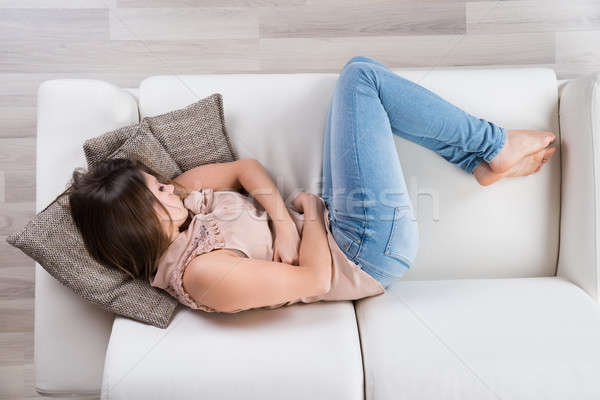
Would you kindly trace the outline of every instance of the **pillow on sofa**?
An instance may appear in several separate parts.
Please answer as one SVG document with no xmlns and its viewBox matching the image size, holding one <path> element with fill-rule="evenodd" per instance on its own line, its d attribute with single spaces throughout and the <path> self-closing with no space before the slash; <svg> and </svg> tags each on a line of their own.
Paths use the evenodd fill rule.
<svg viewBox="0 0 600 400">
<path fill-rule="evenodd" d="M 229 137 L 226 131 L 222 98 L 221 94 L 215 93 L 183 108 L 159 115 L 143 118 L 142 122 L 147 122 L 152 133 L 176 162 L 180 168 L 184 172 L 197 166 L 209 163 L 235 161 L 238 157 L 231 144 Z"/>
<path fill-rule="evenodd" d="M 169 155 L 158 141 L 152 134 L 146 121 L 142 122 L 111 131 L 97 137 L 91 138 L 85 141 L 83 145 L 83 149 L 87 160 L 88 168 L 93 168 L 101 161 L 110 158 L 136 158 L 143 162 L 147 166 L 169 178 L 174 178 L 183 172 Z"/>
<path fill-rule="evenodd" d="M 68 208 L 69 204 L 68 196 L 62 196 L 51 203 L 39 213 L 19 232 L 7 236 L 7 242 L 18 248 L 36 261 L 55 278 L 83 298 L 111 312 L 162 328 L 167 328 L 178 302 L 162 289 L 151 287 L 147 281 L 140 279 L 133 279 L 122 271 L 107 267 L 94 260 L 89 254 Z M 177 175 L 178 167 L 168 154 L 151 134 L 132 126 L 128 126 L 107 133 L 97 138 L 91 139 L 92 149 L 113 149 L 114 139 L 128 136 L 107 158 L 127 157 L 136 158 L 165 176 Z M 92 157 L 90 163 L 92 167 L 100 160 Z"/>
<path fill-rule="evenodd" d="M 68 198 L 65 196 L 50 204 L 30 221 L 22 231 L 7 236 L 8 243 L 18 248 L 36 261 L 60 282 L 85 299 L 111 312 L 162 328 L 168 326 L 178 302 L 164 290 L 151 286 L 146 280 L 132 279 L 123 272 L 102 265 L 89 256 L 79 232 L 68 209 Z M 221 94 L 214 94 L 183 109 L 144 119 L 138 124 L 123 127 L 85 141 L 83 147 L 89 169 L 95 167 L 102 159 L 123 157 L 135 158 L 168 178 L 173 178 L 190 168 L 207 163 L 231 161 L 237 159 L 225 130 Z M 171 155 L 172 151 L 184 167 L 183 171 Z M 150 122 L 154 123 L 155 131 L 150 131 Z M 183 134 L 179 129 L 187 129 Z"/>
<path fill-rule="evenodd" d="M 165 329 L 169 324 L 178 302 L 161 289 L 157 290 L 142 279 L 132 279 L 122 271 L 107 267 L 95 261 L 88 253 L 78 230 L 68 210 L 68 197 L 63 196 L 34 217 L 23 230 L 8 236 L 7 242 L 18 248 L 36 261 L 57 280 L 83 298 L 110 312 L 124 316 Z"/>
</svg>

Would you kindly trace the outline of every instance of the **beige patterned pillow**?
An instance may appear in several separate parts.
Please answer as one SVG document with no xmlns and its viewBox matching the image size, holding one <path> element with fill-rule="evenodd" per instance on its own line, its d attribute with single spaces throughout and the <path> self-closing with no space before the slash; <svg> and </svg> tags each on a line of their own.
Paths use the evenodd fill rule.
<svg viewBox="0 0 600 400">
<path fill-rule="evenodd" d="M 159 115 L 143 118 L 143 122 L 147 122 L 153 134 L 176 162 L 183 172 L 200 165 L 218 162 L 227 162 L 237 160 L 238 156 L 231 145 L 229 136 L 226 131 L 222 98 L 221 94 L 215 93 L 184 108 Z"/>
<path fill-rule="evenodd" d="M 167 328 L 178 302 L 163 290 L 150 286 L 147 281 L 140 279 L 133 279 L 123 272 L 100 264 L 90 256 L 68 208 L 68 197 L 64 196 L 50 204 L 33 218 L 20 232 L 13 233 L 7 237 L 7 242 L 18 248 L 36 261 L 55 278 L 83 298 L 111 312 L 162 328 Z M 128 134 L 132 134 L 106 158 L 113 158 L 131 155 L 156 168 L 158 173 L 173 174 L 179 168 L 153 136 L 131 127 L 125 127 L 93 139 L 96 148 L 113 149 L 113 139 Z M 93 167 L 100 159 L 91 158 Z"/>
<path fill-rule="evenodd" d="M 23 230 L 12 234 L 7 238 L 7 242 L 16 247 L 35 260 L 51 275 L 84 299 L 97 305 L 107 311 L 127 317 L 162 328 L 167 328 L 178 302 L 164 291 L 153 287 L 142 279 L 132 279 L 122 271 L 107 267 L 97 262 L 88 254 L 80 234 L 68 210 L 68 198 L 64 196 L 36 215 Z"/>
<path fill-rule="evenodd" d="M 18 248 L 36 261 L 55 278 L 83 298 L 111 312 L 162 328 L 168 327 L 178 302 L 165 291 L 151 286 L 146 280 L 132 279 L 124 272 L 103 266 L 90 257 L 68 209 L 68 198 L 64 197 L 50 204 L 33 218 L 23 229 L 8 236 L 6 242 Z M 139 123 L 117 129 L 87 140 L 83 147 L 89 169 L 106 158 L 126 157 L 137 158 L 150 167 L 170 178 L 198 165 L 214 162 L 225 162 L 237 159 L 225 130 L 221 94 L 214 94 L 183 109 L 144 119 Z"/>
<path fill-rule="evenodd" d="M 110 158 L 134 158 L 138 159 L 154 170 L 159 172 L 169 178 L 174 178 L 183 172 L 169 155 L 158 141 L 152 134 L 147 123 L 143 121 L 140 123 L 120 128 L 116 130 L 108 132 L 100 136 L 89 139 L 84 142 L 83 147 L 87 162 L 89 168 L 93 168 L 101 161 Z"/>
</svg>

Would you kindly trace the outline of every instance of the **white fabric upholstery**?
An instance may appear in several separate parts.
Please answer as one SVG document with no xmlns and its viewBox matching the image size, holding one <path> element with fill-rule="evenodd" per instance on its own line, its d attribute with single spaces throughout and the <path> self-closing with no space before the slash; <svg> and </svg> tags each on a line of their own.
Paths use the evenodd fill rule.
<svg viewBox="0 0 600 400">
<path fill-rule="evenodd" d="M 600 211 L 599 207 L 600 195 L 599 191 L 600 179 L 600 74 L 593 74 L 570 82 L 563 87 L 560 103 L 560 111 L 562 146 L 565 150 L 562 159 L 562 182 L 561 247 L 557 275 L 566 277 L 581 286 L 595 299 L 600 300 L 600 260 L 599 247 Z"/>
<path fill-rule="evenodd" d="M 387 295 L 360 300 L 355 305 L 360 333 L 364 364 L 366 400 L 431 399 L 483 400 L 494 399 L 529 400 L 533 399 L 558 400 L 570 399 L 589 400 L 600 398 L 600 307 L 579 287 L 557 276 L 540 278 L 419 281 L 401 281 L 393 284 Z"/>
<path fill-rule="evenodd" d="M 131 399 L 178 399 L 291 399 L 356 400 L 363 399 L 363 382 L 361 354 L 353 302 L 322 302 L 311 304 L 298 304 L 274 310 L 252 310 L 238 314 L 220 315 L 195 311 L 180 307 L 168 328 L 164 330 L 116 316 L 105 362 L 105 372 L 102 387 L 102 400 Z"/>
<path fill-rule="evenodd" d="M 82 145 L 86 139 L 138 121 L 137 102 L 131 95 L 119 88 L 104 81 L 72 79 L 44 81 L 38 91 L 36 183 L 36 212 L 40 211 L 65 189 L 75 167 L 86 167 Z M 103 362 L 113 320 L 113 315 L 82 299 L 60 283 L 36 263 L 34 329 L 35 386 L 37 391 L 44 394 L 98 394 L 103 370 Z"/>
<path fill-rule="evenodd" d="M 395 135 L 397 149 L 419 224 L 420 236 L 420 249 L 413 268 L 405 275 L 405 279 L 434 279 L 549 276 L 555 275 L 558 252 L 560 201 L 560 147 L 551 161 L 539 173 L 529 177 L 504 180 L 488 187 L 481 187 L 472 176 L 452 165 L 432 151 Z M 160 76 L 147 78 L 140 85 L 140 116 L 161 114 L 190 104 L 215 92 L 223 94 L 225 118 L 233 144 L 241 156 L 257 158 L 269 172 L 286 199 L 295 189 L 321 194 L 322 145 L 325 131 L 327 112 L 338 74 L 282 74 L 228 75 Z M 525 69 L 409 71 L 399 69 L 395 72 L 428 88 L 474 115 L 491 120 L 509 129 L 533 129 L 554 131 L 558 136 L 557 113 L 557 81 L 552 69 Z"/>
</svg>

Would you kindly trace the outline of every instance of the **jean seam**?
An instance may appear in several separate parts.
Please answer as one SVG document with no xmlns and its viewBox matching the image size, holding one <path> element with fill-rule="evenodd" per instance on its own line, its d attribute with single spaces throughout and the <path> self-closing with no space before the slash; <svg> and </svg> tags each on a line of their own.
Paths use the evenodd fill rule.
<svg viewBox="0 0 600 400">
<path fill-rule="evenodd" d="M 507 133 L 504 127 L 498 127 L 501 131 L 501 133 L 499 137 L 498 142 L 495 147 L 497 148 L 486 158 L 482 158 L 489 164 L 501 150 L 503 148 L 506 141 Z"/>
<path fill-rule="evenodd" d="M 354 158 L 358 172 L 360 184 L 362 200 L 362 205 L 363 215 L 364 221 L 368 221 L 367 216 L 364 197 L 363 193 L 364 187 L 364 183 L 362 173 L 360 166 L 358 151 L 357 132 L 357 118 L 353 119 L 352 128 L 353 130 L 352 135 L 352 139 L 354 143 Z M 356 92 L 357 94 L 356 86 L 353 86 L 352 94 L 353 102 L 353 110 L 355 115 L 359 115 L 357 111 Z M 360 242 L 361 248 L 365 232 L 366 222 L 365 222 L 360 235 Z"/>
<path fill-rule="evenodd" d="M 341 234 L 350 244 L 347 250 L 340 248 L 343 252 L 346 257 L 351 261 L 354 261 L 358 256 L 362 248 L 363 236 L 359 236 L 360 238 L 360 243 L 357 243 L 355 239 L 354 239 L 347 233 L 341 228 L 338 226 L 336 226 L 337 230 L 338 230 L 338 234 Z M 352 248 L 352 244 L 353 244 L 359 247 L 358 248 L 356 252 L 353 256 L 349 256 L 346 252 L 350 253 Z M 333 237 L 333 232 L 332 235 Z M 335 237 L 334 240 L 335 242 Z"/>
<path fill-rule="evenodd" d="M 402 218 L 395 216 L 400 213 L 400 210 L 408 209 L 410 211 L 410 206 L 401 206 L 399 207 L 395 207 L 394 212 L 394 219 L 392 222 L 392 228 L 389 239 L 384 252 L 385 255 L 396 259 L 406 265 L 407 268 L 410 268 L 410 261 L 404 256 L 391 251 L 392 238 L 393 238 L 397 230 L 399 223 Z"/>
<path fill-rule="evenodd" d="M 482 159 L 484 158 L 478 157 L 474 159 L 475 161 L 467 168 L 467 172 L 471 174 L 472 174 L 475 168 L 480 164 L 486 160 L 484 160 Z"/>
<path fill-rule="evenodd" d="M 361 251 L 364 240 L 364 234 L 361 238 L 359 243 L 357 243 L 353 241 L 354 244 L 358 246 L 358 248 L 355 255 L 349 260 L 353 262 L 357 259 Z"/>
<path fill-rule="evenodd" d="M 394 207 L 394 218 L 392 222 L 392 227 L 391 231 L 390 236 L 388 239 L 388 242 L 385 249 L 384 254 L 389 255 L 391 254 L 390 247 L 391 247 L 392 239 L 394 236 L 397 229 L 397 223 L 399 213 L 398 209 L 402 207 Z M 407 208 L 409 207 L 405 206 L 402 208 Z"/>
<path fill-rule="evenodd" d="M 357 256 L 357 261 L 361 264 L 362 268 L 362 269 L 366 269 L 372 271 L 386 279 L 394 280 L 398 280 L 402 278 L 403 277 L 398 277 L 390 274 L 376 267 L 372 266 L 368 263 L 365 263 L 364 260 L 359 260 Z"/>
</svg>

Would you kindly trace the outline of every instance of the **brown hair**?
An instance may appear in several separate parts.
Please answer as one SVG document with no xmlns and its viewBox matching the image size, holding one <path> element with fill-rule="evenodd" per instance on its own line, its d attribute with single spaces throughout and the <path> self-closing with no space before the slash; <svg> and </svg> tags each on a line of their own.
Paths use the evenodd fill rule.
<svg viewBox="0 0 600 400">
<path fill-rule="evenodd" d="M 74 222 L 82 236 L 86 249 L 95 260 L 104 265 L 121 270 L 133 278 L 149 279 L 155 274 L 159 258 L 168 247 L 170 238 L 164 232 L 153 205 L 157 203 L 173 223 L 172 219 L 164 206 L 146 185 L 142 171 L 155 176 L 159 182 L 175 185 L 174 193 L 184 200 L 189 193 L 184 187 L 150 168 L 135 158 L 115 158 L 102 161 L 87 172 L 78 168 L 74 170 L 70 186 L 56 198 L 67 195 L 69 199 L 69 208 Z M 189 209 L 186 221 L 179 228 L 180 232 L 186 230 L 194 214 Z"/>
</svg>

